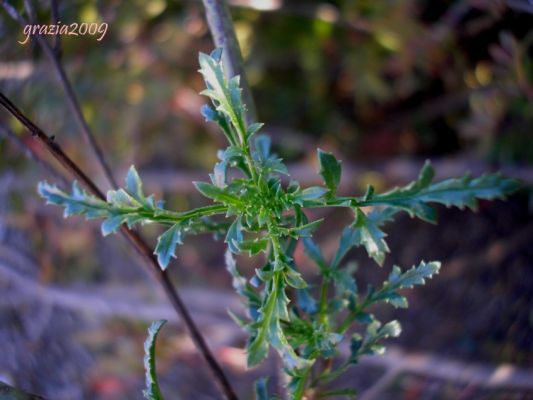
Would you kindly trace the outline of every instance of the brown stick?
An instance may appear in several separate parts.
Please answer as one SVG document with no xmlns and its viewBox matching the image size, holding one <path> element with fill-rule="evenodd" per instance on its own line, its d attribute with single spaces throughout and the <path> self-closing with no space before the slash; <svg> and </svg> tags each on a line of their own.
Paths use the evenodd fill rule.
<svg viewBox="0 0 533 400">
<path fill-rule="evenodd" d="M 123 226 L 121 232 L 143 258 L 147 261 L 150 272 L 159 281 L 171 303 L 185 324 L 194 343 L 208 365 L 219 388 L 226 398 L 230 400 L 236 400 L 237 397 L 222 369 L 211 352 L 199 330 L 195 324 L 183 302 L 172 284 L 166 271 L 161 270 L 150 248 L 137 233 Z M 105 196 L 98 186 L 64 153 L 60 146 L 18 109 L 4 94 L 0 92 L 0 104 L 14 117 L 29 130 L 32 135 L 46 148 L 60 164 L 93 194 L 101 199 L 105 200 Z"/>
</svg>

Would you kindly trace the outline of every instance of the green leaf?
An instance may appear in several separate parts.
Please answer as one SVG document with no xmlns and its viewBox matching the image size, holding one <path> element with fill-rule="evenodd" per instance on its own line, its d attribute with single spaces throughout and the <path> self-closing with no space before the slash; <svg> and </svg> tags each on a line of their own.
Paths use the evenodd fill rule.
<svg viewBox="0 0 533 400">
<path fill-rule="evenodd" d="M 302 191 L 297 197 L 303 200 L 315 200 L 319 199 L 325 195 L 328 191 L 328 190 L 322 187 L 318 186 L 314 186 L 314 187 L 307 188 L 303 190 Z"/>
<path fill-rule="evenodd" d="M 297 302 L 298 306 L 305 312 L 311 315 L 315 314 L 318 310 L 318 306 L 316 301 L 311 295 L 311 294 L 308 288 L 303 288 L 296 291 L 297 295 Z"/>
<path fill-rule="evenodd" d="M 256 137 L 255 142 L 255 148 L 256 152 L 255 153 L 258 157 L 259 161 L 266 161 L 270 156 L 270 154 L 271 140 L 269 136 L 261 134 Z"/>
<path fill-rule="evenodd" d="M 407 288 L 411 288 L 415 285 L 421 285 L 425 283 L 425 279 L 431 278 L 435 274 L 439 272 L 441 266 L 441 262 L 434 261 L 427 263 L 423 261 L 416 267 L 414 266 L 410 269 L 402 273 L 400 267 L 394 266 L 386 284 L 397 289 Z"/>
<path fill-rule="evenodd" d="M 303 242 L 304 246 L 304 250 L 307 255 L 317 264 L 320 270 L 324 273 L 329 269 L 329 267 L 325 260 L 319 247 L 312 239 L 308 238 L 304 238 Z"/>
<path fill-rule="evenodd" d="M 240 272 L 237 267 L 236 262 L 230 250 L 228 249 L 225 254 L 225 260 L 226 268 L 232 277 L 232 285 L 238 294 L 246 298 L 249 315 L 254 321 L 258 318 L 259 314 L 258 310 L 261 305 L 261 299 L 260 297 L 252 286 Z"/>
<path fill-rule="evenodd" d="M 332 270 L 331 275 L 332 278 L 336 287 L 336 290 L 339 296 L 342 297 L 346 294 L 353 296 L 357 295 L 358 289 L 355 280 L 353 276 L 357 268 L 357 264 L 353 263 L 349 263 L 345 268 Z"/>
<path fill-rule="evenodd" d="M 144 397 L 149 400 L 164 400 L 160 390 L 157 379 L 156 370 L 155 349 L 157 336 L 161 328 L 166 322 L 166 320 L 160 320 L 152 323 L 148 330 L 148 336 L 144 344 L 144 366 L 146 374 L 146 388 L 143 392 Z"/>
<path fill-rule="evenodd" d="M 398 321 L 392 321 L 382 326 L 380 322 L 374 319 L 368 326 L 364 339 L 358 334 L 353 334 L 350 349 L 351 347 L 351 362 L 353 363 L 357 362 L 358 358 L 363 355 L 382 355 L 386 348 L 379 342 L 390 337 L 398 337 L 401 333 L 401 327 Z"/>
<path fill-rule="evenodd" d="M 260 336 L 258 332 L 257 336 L 251 338 L 250 342 L 246 349 L 247 357 L 247 367 L 253 367 L 261 363 L 265 359 L 268 354 L 269 347 L 269 343 L 266 337 L 261 335 Z"/>
<path fill-rule="evenodd" d="M 156 247 L 154 252 L 157 256 L 158 262 L 162 270 L 164 270 L 167 268 L 171 258 L 176 258 L 175 251 L 177 244 L 182 244 L 182 228 L 179 224 L 175 224 L 164 233 L 158 238 Z"/>
<path fill-rule="evenodd" d="M 352 242 L 356 245 L 363 245 L 367 251 L 368 255 L 376 261 L 382 267 L 386 255 L 389 251 L 388 246 L 384 239 L 386 235 L 372 219 L 368 218 L 360 209 L 356 209 L 356 220 L 354 224 L 354 231 L 352 238 Z"/>
<path fill-rule="evenodd" d="M 227 232 L 224 242 L 228 244 L 228 248 L 232 253 L 236 254 L 240 253 L 240 245 L 244 240 L 242 229 L 242 217 L 237 217 L 231 225 Z"/>
<path fill-rule="evenodd" d="M 398 266 L 394 266 L 387 280 L 380 290 L 370 292 L 367 296 L 367 303 L 370 304 L 380 301 L 385 301 L 397 308 L 406 308 L 408 305 L 407 299 L 396 292 L 402 289 L 411 288 L 416 285 L 423 285 L 426 279 L 428 279 L 439 272 L 441 266 L 440 262 L 433 261 L 428 263 L 422 261 L 418 266 L 414 266 L 403 273 Z"/>
<path fill-rule="evenodd" d="M 206 197 L 216 201 L 236 206 L 241 206 L 242 202 L 238 197 L 233 194 L 229 192 L 228 188 L 222 188 L 206 182 L 193 182 L 194 185 L 199 192 Z"/>
<path fill-rule="evenodd" d="M 330 153 L 325 152 L 318 148 L 317 152 L 319 160 L 320 168 L 319 172 L 323 179 L 331 194 L 334 195 L 340 182 L 341 174 L 341 163 Z"/>
<path fill-rule="evenodd" d="M 359 205 L 386 205 L 399 208 L 408 212 L 411 216 L 415 216 L 429 222 L 436 222 L 436 211 L 427 203 L 438 203 L 449 207 L 454 206 L 462 209 L 466 207 L 476 210 L 478 205 L 478 199 L 484 199 L 488 200 L 502 198 L 516 191 L 521 185 L 517 180 L 504 178 L 499 175 L 485 175 L 478 178 L 473 178 L 468 175 L 460 178 L 451 178 L 435 184 L 431 184 L 434 176 L 434 171 L 429 162 L 426 162 L 419 175 L 417 180 L 402 188 L 396 188 L 384 194 L 367 196 Z"/>
<path fill-rule="evenodd" d="M 46 182 L 40 182 L 38 185 L 38 192 L 40 196 L 46 199 L 46 204 L 58 205 L 64 207 L 64 214 L 63 212 L 64 218 L 75 215 L 85 215 L 87 219 L 106 217 L 108 214 L 108 207 L 105 201 L 99 199 L 94 196 L 90 195 L 80 188 L 76 181 L 72 186 L 72 194 L 68 194 L 60 189 L 55 185 L 51 185 Z"/>
<path fill-rule="evenodd" d="M 226 160 L 224 160 L 215 164 L 214 170 L 213 174 L 210 174 L 211 179 L 214 185 L 219 188 L 223 189 L 227 186 L 226 183 L 226 177 L 228 164 Z"/>
<path fill-rule="evenodd" d="M 243 143 L 247 140 L 245 129 L 245 107 L 242 101 L 242 91 L 239 85 L 239 77 L 235 76 L 228 80 L 226 79 L 222 64 L 219 60 L 201 52 L 199 58 L 200 68 L 199 72 L 203 75 L 207 88 L 201 94 L 211 98 L 216 111 L 224 114 L 233 126 L 233 128 L 240 136 Z"/>
<path fill-rule="evenodd" d="M 269 241 L 267 238 L 257 238 L 257 239 L 238 242 L 232 241 L 238 248 L 239 252 L 248 252 L 249 256 L 253 256 L 261 252 L 265 252 L 267 249 Z"/>
<path fill-rule="evenodd" d="M 264 125 L 264 123 L 253 123 L 249 125 L 247 129 L 247 138 L 249 139 L 259 131 Z"/>
<path fill-rule="evenodd" d="M 142 182 L 133 164 L 129 169 L 125 181 L 126 185 L 125 188 L 128 193 L 140 202 L 144 202 L 145 197 L 143 193 Z"/>
<path fill-rule="evenodd" d="M 303 289 L 307 287 L 307 284 L 300 273 L 297 271 L 289 267 L 286 271 L 285 274 L 285 279 L 288 285 L 294 288 L 299 289 Z"/>
<path fill-rule="evenodd" d="M 204 105 L 201 109 L 201 115 L 205 118 L 207 122 L 213 122 L 217 124 L 221 129 L 231 145 L 237 145 L 238 141 L 228 122 L 227 118 L 224 114 L 212 109 L 209 105 Z"/>
<path fill-rule="evenodd" d="M 104 237 L 112 233 L 114 233 L 119 229 L 122 224 L 127 218 L 127 216 L 123 215 L 113 215 L 104 220 L 101 226 L 101 232 Z"/>
<path fill-rule="evenodd" d="M 341 261 L 352 247 L 361 245 L 361 232 L 351 226 L 347 226 L 343 231 L 340 238 L 339 245 L 331 263 L 332 269 L 336 269 L 339 265 Z M 368 220 L 370 225 L 379 227 L 392 220 L 394 216 L 399 210 L 392 207 L 387 207 L 382 209 L 374 209 L 366 216 L 366 220 Z"/>
</svg>

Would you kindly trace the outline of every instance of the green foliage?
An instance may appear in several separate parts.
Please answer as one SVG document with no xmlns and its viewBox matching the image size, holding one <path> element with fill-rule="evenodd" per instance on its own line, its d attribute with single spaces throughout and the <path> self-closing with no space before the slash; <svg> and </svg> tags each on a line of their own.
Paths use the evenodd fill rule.
<svg viewBox="0 0 533 400">
<path fill-rule="evenodd" d="M 368 294 L 366 301 L 368 304 L 372 304 L 378 301 L 384 301 L 393 305 L 394 307 L 407 308 L 408 304 L 407 300 L 405 297 L 398 294 L 398 290 L 406 288 L 411 288 L 415 285 L 421 285 L 425 284 L 425 279 L 431 278 L 435 274 L 439 272 L 441 266 L 439 262 L 431 262 L 429 263 L 421 262 L 418 267 L 413 266 L 412 268 L 403 273 L 398 266 L 394 266 L 390 274 L 388 279 L 380 290 L 376 291 L 371 290 Z"/>
<path fill-rule="evenodd" d="M 340 182 L 341 174 L 341 163 L 331 154 L 318 149 L 317 153 L 320 165 L 319 173 L 323 178 L 325 183 L 331 194 L 331 195 L 335 195 L 338 186 Z"/>
<path fill-rule="evenodd" d="M 360 204 L 365 205 L 385 205 L 399 208 L 408 212 L 411 216 L 415 216 L 429 222 L 436 222 L 436 212 L 428 203 L 438 203 L 449 207 L 453 206 L 462 209 L 466 207 L 477 211 L 478 199 L 491 200 L 498 198 L 504 198 L 506 194 L 512 193 L 518 189 L 519 183 L 515 180 L 503 178 L 499 175 L 486 175 L 475 179 L 467 175 L 460 178 L 453 178 L 432 184 L 434 176 L 434 171 L 429 162 L 425 163 L 417 180 L 402 188 L 397 188 L 380 195 L 375 195 L 372 189 Z"/>
<path fill-rule="evenodd" d="M 222 233 L 228 246 L 226 265 L 235 289 L 243 299 L 247 312 L 245 316 L 231 315 L 250 334 L 246 347 L 248 365 L 252 367 L 262 362 L 273 348 L 278 352 L 289 380 L 287 390 L 291 399 L 302 399 L 310 389 L 320 397 L 339 395 L 353 396 L 350 389 L 330 390 L 322 386 L 338 377 L 364 354 L 380 354 L 384 351 L 383 340 L 400 335 L 400 324 L 396 321 L 381 323 L 369 308 L 379 302 L 391 303 L 394 307 L 407 307 L 407 300 L 399 291 L 421 284 L 439 271 L 439 262 L 423 263 L 404 272 L 395 266 L 381 289 L 368 288 L 365 294 L 360 293 L 354 275 L 356 264 L 343 264 L 344 257 L 353 247 L 362 246 L 379 265 L 383 265 L 388 251 L 383 226 L 401 211 L 430 222 L 437 221 L 433 203 L 476 210 L 478 199 L 502 198 L 518 188 L 518 182 L 494 174 L 473 178 L 466 176 L 433 183 L 434 172 L 429 163 L 425 164 L 417 180 L 407 186 L 379 194 L 371 186 L 363 196 L 337 196 L 337 190 L 341 177 L 341 163 L 331 154 L 318 150 L 318 157 L 324 185 L 302 189 L 297 182 L 282 184 L 281 176 L 288 173 L 283 161 L 271 151 L 270 138 L 257 134 L 263 124 L 247 124 L 238 76 L 227 80 L 220 58 L 220 49 L 210 55 L 200 54 L 200 71 L 208 88 L 202 93 L 212 101 L 201 109 L 205 119 L 218 125 L 228 140 L 228 147 L 219 153 L 219 160 L 210 176 L 212 182 L 195 182 L 196 189 L 211 201 L 212 205 L 180 213 L 168 211 L 143 194 L 141 180 L 133 167 L 127 175 L 125 188 L 109 192 L 106 201 L 90 196 L 74 184 L 71 195 L 45 183 L 40 184 L 39 192 L 50 203 L 64 206 L 66 216 L 80 214 L 90 218 L 103 218 L 102 230 L 104 234 L 116 231 L 122 224 L 133 225 L 155 222 L 167 225 L 167 230 L 159 237 L 155 252 L 162 268 L 166 268 L 185 235 L 207 232 Z M 304 210 L 318 207 L 346 207 L 354 211 L 354 221 L 342 231 L 337 250 L 330 262 L 326 259 L 312 237 L 322 220 L 309 221 Z M 311 283 L 300 273 L 293 254 L 299 241 L 303 242 L 306 253 L 317 266 L 318 278 Z M 263 255 L 251 279 L 240 272 L 233 254 Z M 337 356 L 339 347 L 345 341 L 351 342 L 351 357 L 333 369 L 317 360 L 331 360 Z M 265 380 L 256 385 L 257 399 L 268 399 Z M 214 222 L 209 217 L 224 213 L 229 223 Z M 152 337 L 157 333 L 159 327 L 152 329 Z M 147 347 L 152 349 L 153 337 Z"/>
<path fill-rule="evenodd" d="M 146 374 L 146 388 L 143 392 L 144 397 L 149 400 L 164 400 L 158 384 L 156 373 L 156 366 L 155 349 L 157 336 L 162 327 L 166 322 L 166 320 L 160 320 L 152 323 L 148 330 L 148 336 L 144 344 L 144 350 L 145 354 L 144 359 L 144 366 Z"/>
<path fill-rule="evenodd" d="M 174 255 L 176 245 L 181 242 L 181 238 L 185 234 L 217 230 L 219 225 L 210 222 L 207 217 L 226 212 L 226 206 L 212 206 L 200 208 L 181 213 L 168 211 L 164 209 L 161 202 L 155 202 L 153 195 L 146 197 L 143 192 L 142 183 L 136 170 L 132 165 L 125 179 L 125 187 L 118 190 L 109 190 L 105 201 L 87 193 L 74 181 L 71 194 L 45 182 L 39 182 L 38 191 L 41 196 L 47 200 L 47 204 L 54 204 L 64 207 L 64 217 L 75 215 L 83 215 L 88 219 L 104 219 L 101 226 L 102 235 L 106 236 L 117 231 L 125 223 L 129 229 L 138 224 L 157 223 L 171 226 L 166 232 L 159 237 L 155 251 L 161 268 L 165 269 Z"/>
</svg>

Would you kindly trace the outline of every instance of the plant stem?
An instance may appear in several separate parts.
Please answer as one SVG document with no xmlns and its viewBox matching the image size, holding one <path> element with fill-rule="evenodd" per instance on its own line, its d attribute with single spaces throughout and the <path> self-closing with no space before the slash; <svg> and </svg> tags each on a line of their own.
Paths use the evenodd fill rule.
<svg viewBox="0 0 533 400">
<path fill-rule="evenodd" d="M 328 290 L 329 278 L 323 277 L 320 288 L 319 311 L 319 322 L 329 327 L 329 319 L 327 314 L 328 308 Z"/>
</svg>

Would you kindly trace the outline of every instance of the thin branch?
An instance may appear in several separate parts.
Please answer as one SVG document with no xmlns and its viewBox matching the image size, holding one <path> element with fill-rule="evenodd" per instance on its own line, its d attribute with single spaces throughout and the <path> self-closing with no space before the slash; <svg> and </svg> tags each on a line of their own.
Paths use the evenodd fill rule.
<svg viewBox="0 0 533 400">
<path fill-rule="evenodd" d="M 253 122 L 257 121 L 257 117 L 255 105 L 251 91 L 244 69 L 243 59 L 237 39 L 228 5 L 225 0 L 203 0 L 207 21 L 216 47 L 221 47 L 224 49 L 223 54 L 223 61 L 228 78 L 238 75 L 240 76 L 240 85 L 243 91 L 243 100 L 247 107 L 247 122 Z"/>
<path fill-rule="evenodd" d="M 173 306 L 186 326 L 193 341 L 209 367 L 219 388 L 226 398 L 231 400 L 238 399 L 222 369 L 211 352 L 198 328 L 194 322 L 177 291 L 173 286 L 167 272 L 160 269 L 151 249 L 137 233 L 123 226 L 120 231 L 146 261 L 148 268 L 152 274 L 160 283 Z M 63 151 L 58 144 L 21 112 L 5 95 L 0 92 L 0 104 L 14 117 L 28 129 L 33 136 L 53 155 L 55 159 L 63 165 L 65 169 L 93 194 L 105 201 L 105 196 L 101 190 Z"/>
<path fill-rule="evenodd" d="M 59 23 L 59 12 L 58 1 L 56 0 L 51 0 L 51 11 L 52 24 L 58 25 Z M 62 57 L 61 34 L 60 36 L 57 32 L 54 38 L 54 43 L 53 48 L 55 55 L 58 59 L 61 59 Z"/>
<path fill-rule="evenodd" d="M 39 156 L 32 147 L 28 146 L 8 127 L 4 124 L 0 122 L 0 135 L 5 137 L 13 142 L 19 149 L 27 157 L 38 164 L 52 176 L 55 178 L 53 179 L 60 181 L 65 188 L 69 188 L 69 183 L 65 176 L 58 171 L 53 165 Z"/>
<path fill-rule="evenodd" d="M 79 126 L 83 136 L 92 149 L 97 159 L 99 164 L 103 170 L 106 178 L 110 185 L 115 188 L 118 187 L 117 183 L 98 143 L 82 112 L 78 99 L 74 91 L 63 66 L 60 60 L 59 53 L 55 51 L 45 38 L 39 35 L 30 35 L 41 47 L 53 65 L 59 80 L 65 92 L 68 105 L 74 115 L 75 119 Z M 16 9 L 5 0 L 3 0 L 1 4 L 11 17 L 17 21 L 24 27 L 29 23 Z M 30 18 L 30 22 L 36 23 L 34 10 L 29 0 L 25 0 L 25 7 Z"/>
</svg>

